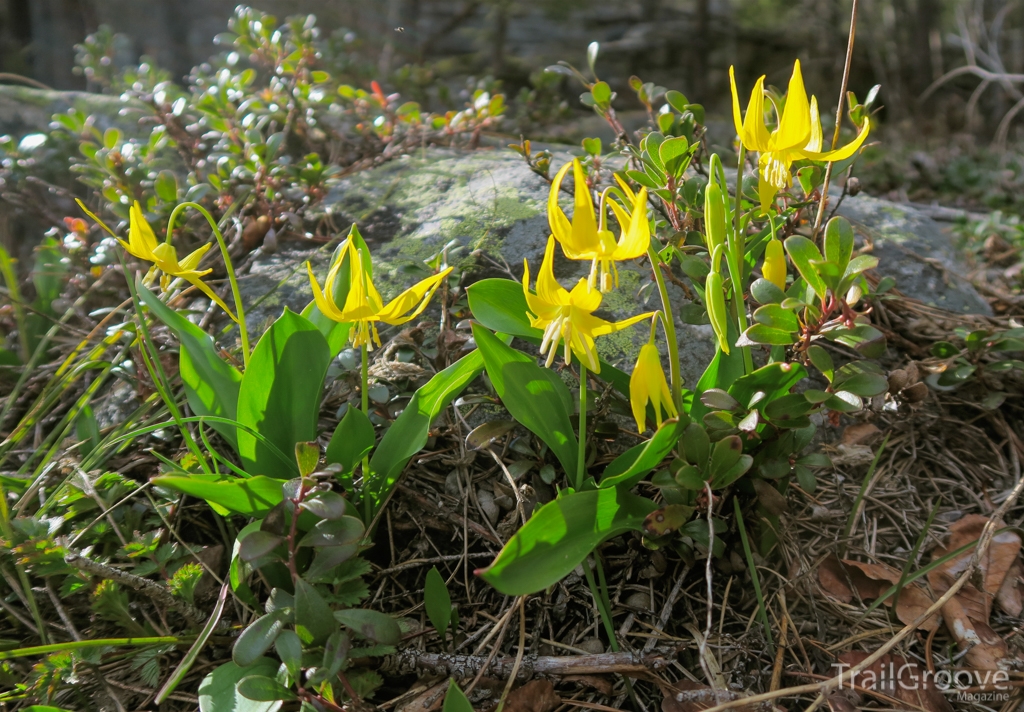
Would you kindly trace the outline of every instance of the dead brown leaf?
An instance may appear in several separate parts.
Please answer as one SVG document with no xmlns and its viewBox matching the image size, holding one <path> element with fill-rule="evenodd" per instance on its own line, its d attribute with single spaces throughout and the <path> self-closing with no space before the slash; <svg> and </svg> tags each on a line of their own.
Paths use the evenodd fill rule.
<svg viewBox="0 0 1024 712">
<path fill-rule="evenodd" d="M 662 687 L 664 697 L 661 708 L 663 712 L 699 712 L 710 708 L 722 703 L 739 699 L 740 695 L 730 690 L 715 690 L 709 686 L 689 681 L 684 679 Z M 740 712 L 753 712 L 759 708 L 755 705 L 744 705 L 736 708 Z"/>
<path fill-rule="evenodd" d="M 827 702 L 831 712 L 857 712 L 857 706 L 847 697 L 843 694 L 838 692 L 830 694 L 827 698 Z"/>
<path fill-rule="evenodd" d="M 597 675 L 567 675 L 560 680 L 564 683 L 574 683 L 584 687 L 592 689 L 607 697 L 613 696 L 614 686 L 612 680 L 605 676 Z"/>
<path fill-rule="evenodd" d="M 1018 556 L 1007 574 L 996 596 L 1002 610 L 1010 616 L 1019 617 L 1024 609 L 1024 600 L 1021 583 L 1024 578 L 1024 564 Z"/>
<path fill-rule="evenodd" d="M 887 565 L 860 562 L 829 556 L 820 565 L 818 571 L 819 583 L 827 594 L 845 603 L 850 603 L 858 597 L 862 600 L 873 600 L 878 598 L 901 579 L 901 571 Z M 928 609 L 933 602 L 927 591 L 915 582 L 902 587 L 897 600 L 896 611 L 897 618 L 905 624 L 909 625 Z M 938 626 L 937 616 L 932 616 L 918 627 L 924 630 L 932 630 Z M 892 596 L 884 601 L 884 605 L 892 607 Z"/>
<path fill-rule="evenodd" d="M 441 709 L 448 686 L 448 680 L 444 679 L 429 686 L 409 701 L 403 703 L 397 708 L 397 712 L 436 712 Z"/>
<path fill-rule="evenodd" d="M 901 702 L 900 709 L 923 709 L 929 712 L 952 712 L 952 707 L 942 692 L 935 687 L 933 679 L 925 676 L 925 670 L 913 662 L 909 662 L 901 656 L 886 654 L 870 666 L 856 675 L 852 682 L 856 686 L 886 695 Z M 871 654 L 859 651 L 849 651 L 838 656 L 839 661 L 848 667 L 856 666 Z"/>
<path fill-rule="evenodd" d="M 562 701 L 555 691 L 551 682 L 545 679 L 533 680 L 514 690 L 509 694 L 504 707 L 505 712 L 550 712 L 560 705 Z"/>
<path fill-rule="evenodd" d="M 844 429 L 841 439 L 841 444 L 846 446 L 863 445 L 877 437 L 881 432 L 878 427 L 870 423 L 860 423 L 858 424 L 851 424 Z"/>
</svg>

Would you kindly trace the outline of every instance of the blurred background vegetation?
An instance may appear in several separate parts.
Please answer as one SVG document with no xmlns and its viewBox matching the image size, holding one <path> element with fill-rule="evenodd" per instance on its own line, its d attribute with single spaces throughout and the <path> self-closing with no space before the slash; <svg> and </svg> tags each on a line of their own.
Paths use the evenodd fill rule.
<svg viewBox="0 0 1024 712">
<path fill-rule="evenodd" d="M 742 87 L 764 72 L 769 84 L 784 85 L 795 57 L 801 58 L 809 90 L 818 95 L 824 116 L 835 110 L 852 0 L 317 0 L 264 0 L 255 7 L 280 19 L 299 14 L 314 14 L 334 77 L 366 89 L 373 80 L 432 111 L 461 107 L 477 88 L 504 94 L 510 106 L 500 129 L 503 134 L 575 143 L 588 134 L 614 138 L 604 122 L 579 102 L 580 86 L 572 78 L 543 70 L 561 59 L 581 67 L 588 42 L 601 42 L 598 74 L 618 92 L 625 127 L 641 124 L 647 117 L 628 84 L 631 76 L 678 90 L 707 107 L 710 135 L 729 140 L 728 67 L 735 63 Z M 1024 108 L 1024 6 L 1007 0 L 860 0 L 850 88 L 863 97 L 872 85 L 881 85 L 878 135 L 888 149 L 866 154 L 866 189 L 895 199 L 948 202 L 1021 212 L 1021 158 L 1014 150 L 1024 125 L 1016 113 Z M 232 0 L 8 0 L 0 5 L 0 71 L 29 77 L 51 88 L 121 93 L 113 78 L 124 68 L 160 69 L 162 78 L 181 83 L 203 63 L 231 62 L 231 47 L 223 44 L 221 57 L 210 60 L 210 45 L 223 30 L 236 5 Z"/>
</svg>

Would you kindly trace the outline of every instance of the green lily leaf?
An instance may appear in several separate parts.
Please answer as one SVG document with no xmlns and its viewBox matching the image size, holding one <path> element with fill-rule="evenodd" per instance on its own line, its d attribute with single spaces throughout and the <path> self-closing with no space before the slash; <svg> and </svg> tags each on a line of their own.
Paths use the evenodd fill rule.
<svg viewBox="0 0 1024 712">
<path fill-rule="evenodd" d="M 263 435 L 283 452 L 292 453 L 296 443 L 316 439 L 318 412 L 326 374 L 331 358 L 327 342 L 318 328 L 301 316 L 286 309 L 261 338 L 254 351 L 242 380 L 238 401 L 238 421 Z M 238 430 L 238 450 L 245 469 L 253 474 L 264 474 L 281 479 L 290 479 L 298 473 L 294 461 L 286 463 L 276 453 L 247 432 Z"/>
<path fill-rule="evenodd" d="M 180 342 L 179 363 L 179 373 L 189 406 L 197 416 L 216 416 L 236 420 L 236 408 L 242 376 L 239 371 L 221 359 L 213 339 L 207 333 L 166 305 L 143 285 L 140 278 L 135 284 L 140 298 L 150 309 L 175 335 Z M 227 423 L 211 422 L 210 426 L 237 449 L 236 427 Z"/>
<path fill-rule="evenodd" d="M 550 370 L 537 365 L 532 358 L 506 345 L 486 328 L 473 324 L 473 335 L 484 361 L 489 378 L 502 402 L 516 420 L 543 440 L 557 457 L 565 472 L 574 477 L 577 470 L 578 444 L 570 420 L 574 404 L 568 389 L 559 377 Z"/>
<path fill-rule="evenodd" d="M 326 450 L 326 463 L 331 464 L 341 464 L 343 473 L 350 473 L 365 455 L 372 449 L 375 442 L 375 433 L 374 428 L 368 417 L 360 409 L 349 407 L 336 429 Z"/>
<path fill-rule="evenodd" d="M 627 490 L 638 482 L 659 464 L 672 449 L 689 423 L 689 419 L 685 414 L 679 419 L 670 419 L 664 422 L 651 439 L 628 450 L 608 465 L 599 484 L 600 488 L 620 487 Z"/>
<path fill-rule="evenodd" d="M 188 476 L 176 475 L 165 475 L 152 478 L 151 482 L 156 486 L 167 487 L 204 500 L 222 514 L 232 513 L 252 517 L 261 517 L 283 500 L 281 480 L 260 475 L 248 478 L 237 478 L 214 475 L 193 474 Z"/>
<path fill-rule="evenodd" d="M 453 679 L 450 679 L 443 707 L 441 712 L 474 712 L 472 705 Z"/>
<path fill-rule="evenodd" d="M 382 438 L 370 461 L 370 480 L 366 485 L 375 510 L 386 500 L 408 461 L 426 445 L 431 423 L 450 402 L 471 382 L 480 374 L 484 366 L 483 358 L 479 351 L 474 351 L 435 375 L 414 393 L 410 401 Z"/>
<path fill-rule="evenodd" d="M 652 500 L 631 494 L 623 488 L 604 488 L 566 494 L 536 510 L 531 519 L 512 537 L 489 567 L 478 572 L 482 578 L 506 595 L 529 595 L 554 584 L 574 569 L 602 541 L 626 532 L 642 530 L 645 518 L 658 507 Z"/>
</svg>

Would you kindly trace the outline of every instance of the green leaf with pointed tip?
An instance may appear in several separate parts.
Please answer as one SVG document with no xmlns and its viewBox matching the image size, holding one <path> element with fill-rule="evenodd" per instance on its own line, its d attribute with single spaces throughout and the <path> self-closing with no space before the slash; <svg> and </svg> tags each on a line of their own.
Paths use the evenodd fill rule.
<svg viewBox="0 0 1024 712">
<path fill-rule="evenodd" d="M 450 679 L 443 707 L 441 712 L 475 712 L 468 699 L 455 682 L 454 679 Z"/>
<path fill-rule="evenodd" d="M 285 614 L 282 608 L 259 618 L 247 627 L 236 640 L 232 649 L 232 660 L 240 667 L 246 667 L 256 662 L 273 644 L 282 628 Z"/>
<path fill-rule="evenodd" d="M 338 627 L 332 610 L 314 586 L 308 583 L 302 578 L 297 578 L 295 582 L 295 620 L 297 629 L 305 629 L 311 637 L 311 642 L 315 644 L 323 643 Z"/>
<path fill-rule="evenodd" d="M 623 488 L 605 488 L 568 493 L 540 507 L 519 531 L 512 537 L 489 567 L 479 572 L 480 576 L 502 593 L 509 595 L 528 595 L 544 589 L 558 581 L 574 569 L 601 542 L 625 532 L 641 530 L 645 519 L 657 506 L 649 498 L 634 496 Z"/>
<path fill-rule="evenodd" d="M 221 665 L 205 676 L 198 689 L 200 712 L 274 712 L 282 706 L 280 701 L 259 702 L 251 700 L 240 695 L 237 690 L 237 684 L 241 679 L 253 675 L 272 676 L 276 674 L 279 666 L 277 661 L 266 657 L 260 657 L 249 666 L 241 667 L 230 661 Z"/>
<path fill-rule="evenodd" d="M 315 440 L 317 433 L 317 420 L 326 372 L 331 359 L 328 344 L 319 330 L 307 320 L 287 309 L 264 334 L 256 346 L 242 380 L 238 398 L 238 421 L 260 433 L 284 453 L 293 452 L 296 442 Z M 295 463 L 283 463 L 273 450 L 244 430 L 239 430 L 237 437 L 239 454 L 246 470 L 253 474 L 263 474 L 281 479 L 290 479 L 298 473 Z"/>
<path fill-rule="evenodd" d="M 196 416 L 215 416 L 235 420 L 242 376 L 237 370 L 222 359 L 211 336 L 172 309 L 167 306 L 142 284 L 140 277 L 136 284 L 140 298 L 149 308 L 179 339 L 179 373 L 189 406 Z M 215 422 L 209 424 L 237 450 L 236 428 L 230 424 Z"/>
<path fill-rule="evenodd" d="M 599 488 L 619 487 L 628 489 L 638 482 L 659 464 L 675 445 L 689 421 L 685 414 L 679 419 L 670 419 L 664 422 L 650 440 L 628 450 L 608 465 L 599 484 Z"/>
<path fill-rule="evenodd" d="M 424 588 L 424 604 L 429 619 L 443 642 L 450 624 L 452 611 L 450 594 L 443 578 L 435 565 L 427 572 Z"/>
<path fill-rule="evenodd" d="M 349 407 L 336 429 L 328 445 L 326 453 L 326 463 L 331 464 L 338 464 L 342 466 L 342 473 L 350 473 L 355 467 L 370 451 L 373 447 L 375 442 L 375 430 L 368 417 L 359 408 Z"/>
<path fill-rule="evenodd" d="M 401 639 L 401 630 L 397 622 L 386 614 L 371 610 L 361 609 L 347 609 L 334 612 L 335 619 L 364 638 L 368 639 L 383 645 L 396 645 Z"/>
<path fill-rule="evenodd" d="M 155 477 L 150 480 L 156 486 L 167 487 L 204 500 L 213 506 L 218 506 L 233 513 L 253 517 L 263 516 L 273 507 L 282 501 L 282 480 L 260 475 L 248 478 L 236 478 L 217 475 L 194 474 L 189 476 L 169 475 Z"/>
<path fill-rule="evenodd" d="M 483 369 L 483 358 L 479 351 L 474 351 L 435 375 L 415 392 L 403 411 L 383 436 L 370 461 L 370 479 L 366 486 L 372 499 L 374 512 L 387 499 L 408 461 L 427 444 L 431 423 L 465 387 L 477 377 Z"/>
<path fill-rule="evenodd" d="M 248 699 L 256 701 L 294 700 L 298 697 L 293 692 L 271 677 L 256 675 L 251 675 L 240 680 L 237 686 L 238 693 Z"/>
<path fill-rule="evenodd" d="M 819 274 L 818 268 L 812 263 L 824 261 L 820 252 L 812 241 L 802 236 L 796 235 L 786 239 L 784 245 L 787 253 L 806 283 L 811 287 L 820 300 L 824 300 L 826 295 L 826 288 L 825 283 Z"/>
<path fill-rule="evenodd" d="M 818 345 L 812 345 L 808 350 L 808 355 L 811 361 L 822 373 L 830 383 L 834 377 L 835 370 L 833 360 L 830 354 L 822 347 Z"/>
<path fill-rule="evenodd" d="M 844 275 L 850 262 L 854 244 L 854 235 L 852 227 L 846 218 L 838 216 L 830 219 L 826 225 L 824 236 L 824 256 L 826 260 L 835 264 L 840 275 Z"/>
<path fill-rule="evenodd" d="M 575 405 L 568 389 L 559 377 L 550 370 L 537 365 L 532 357 L 525 355 L 506 345 L 486 328 L 473 324 L 473 334 L 479 351 L 482 355 L 488 375 L 498 395 L 515 420 L 538 436 L 553 452 L 566 472 L 574 475 L 577 471 L 578 443 L 569 418 Z"/>
<path fill-rule="evenodd" d="M 318 441 L 308 441 L 304 442 L 297 442 L 294 447 L 296 462 L 299 470 L 300 476 L 306 477 L 315 472 L 319 463 L 320 455 L 320 447 Z"/>
</svg>

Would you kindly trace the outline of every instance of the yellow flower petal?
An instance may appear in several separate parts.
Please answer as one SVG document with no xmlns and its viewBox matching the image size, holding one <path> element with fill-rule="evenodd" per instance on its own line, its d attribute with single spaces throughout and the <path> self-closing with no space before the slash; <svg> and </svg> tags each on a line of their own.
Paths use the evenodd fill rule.
<svg viewBox="0 0 1024 712">
<path fill-rule="evenodd" d="M 402 324 L 416 317 L 423 312 L 435 290 L 453 269 L 449 267 L 439 273 L 431 276 L 410 287 L 389 303 L 376 315 L 379 320 L 392 325 Z"/>
<path fill-rule="evenodd" d="M 588 284 L 588 280 L 581 278 L 569 294 L 569 304 L 573 307 L 586 312 L 591 312 L 599 308 L 602 300 L 602 293 Z"/>
<path fill-rule="evenodd" d="M 821 161 L 840 161 L 850 157 L 860 149 L 869 134 L 870 128 L 870 120 L 865 119 L 864 124 L 858 136 L 847 145 L 832 151 L 821 152 L 801 151 L 800 153 L 802 157 L 812 160 Z"/>
<path fill-rule="evenodd" d="M 312 265 L 307 261 L 306 266 L 316 306 L 323 314 L 332 320 L 338 322 L 343 322 L 347 321 L 344 316 L 332 300 L 321 289 L 317 281 L 313 272 Z M 327 284 L 330 292 L 330 286 L 334 281 L 329 273 Z"/>
<path fill-rule="evenodd" d="M 816 97 L 812 96 L 810 106 L 811 133 L 807 145 L 802 150 L 812 152 L 820 152 L 823 144 L 823 135 L 820 117 Z"/>
<path fill-rule="evenodd" d="M 801 148 L 806 145 L 811 134 L 810 111 L 799 60 L 796 60 L 787 92 L 785 106 L 777 130 L 773 136 L 773 150 L 782 150 L 792 148 Z"/>
<path fill-rule="evenodd" d="M 768 150 L 770 146 L 770 135 L 764 121 L 764 92 L 763 88 L 764 76 L 760 77 L 755 84 L 750 96 L 745 116 L 741 124 L 740 117 L 739 101 L 734 74 L 734 69 L 730 66 L 730 78 L 733 100 L 733 113 L 734 123 L 742 144 L 749 150 L 760 151 Z"/>
<path fill-rule="evenodd" d="M 572 220 L 571 240 L 573 252 L 582 253 L 592 246 L 596 246 L 599 242 L 597 225 L 593 201 L 591 195 L 581 163 L 575 158 L 572 163 L 574 176 L 574 212 Z"/>
<path fill-rule="evenodd" d="M 786 259 L 781 241 L 773 238 L 768 243 L 765 250 L 765 256 L 762 268 L 762 274 L 764 278 L 779 288 L 784 291 L 786 287 L 787 269 Z"/>
<path fill-rule="evenodd" d="M 178 275 L 199 289 L 228 315 L 231 319 L 237 323 L 238 319 L 225 303 L 207 284 L 197 277 L 195 273 Z"/>
<path fill-rule="evenodd" d="M 128 251 L 138 258 L 153 261 L 152 255 L 157 246 L 157 241 L 154 233 L 145 218 L 139 202 L 135 201 L 130 209 L 129 246 Z"/>
<path fill-rule="evenodd" d="M 650 242 L 650 230 L 647 218 L 647 188 L 642 188 L 633 200 L 632 213 L 628 214 L 614 201 L 609 202 L 623 231 L 615 251 L 612 256 L 615 260 L 624 260 L 635 259 L 647 253 Z"/>
<path fill-rule="evenodd" d="M 180 266 L 182 270 L 193 270 L 197 268 L 202 259 L 212 246 L 212 243 L 207 243 L 191 253 L 180 261 Z"/>
<path fill-rule="evenodd" d="M 556 241 L 550 236 L 546 246 L 545 254 L 537 277 L 536 288 L 537 294 L 544 302 L 560 304 L 568 304 L 568 293 L 556 280 L 553 273 L 554 246 Z"/>
<path fill-rule="evenodd" d="M 572 166 L 571 162 L 564 164 L 556 174 L 550 188 L 547 209 L 549 224 L 553 235 L 559 242 L 564 243 L 572 240 L 572 230 L 570 222 L 560 207 L 558 201 L 561 185 L 565 175 Z"/>
<path fill-rule="evenodd" d="M 659 428 L 663 421 L 662 410 L 670 417 L 674 417 L 678 414 L 662 367 L 659 353 L 653 341 L 648 341 L 641 349 L 630 380 L 630 395 L 631 407 L 639 432 L 646 430 L 646 404 L 650 402 L 655 414 L 656 424 Z"/>
</svg>

